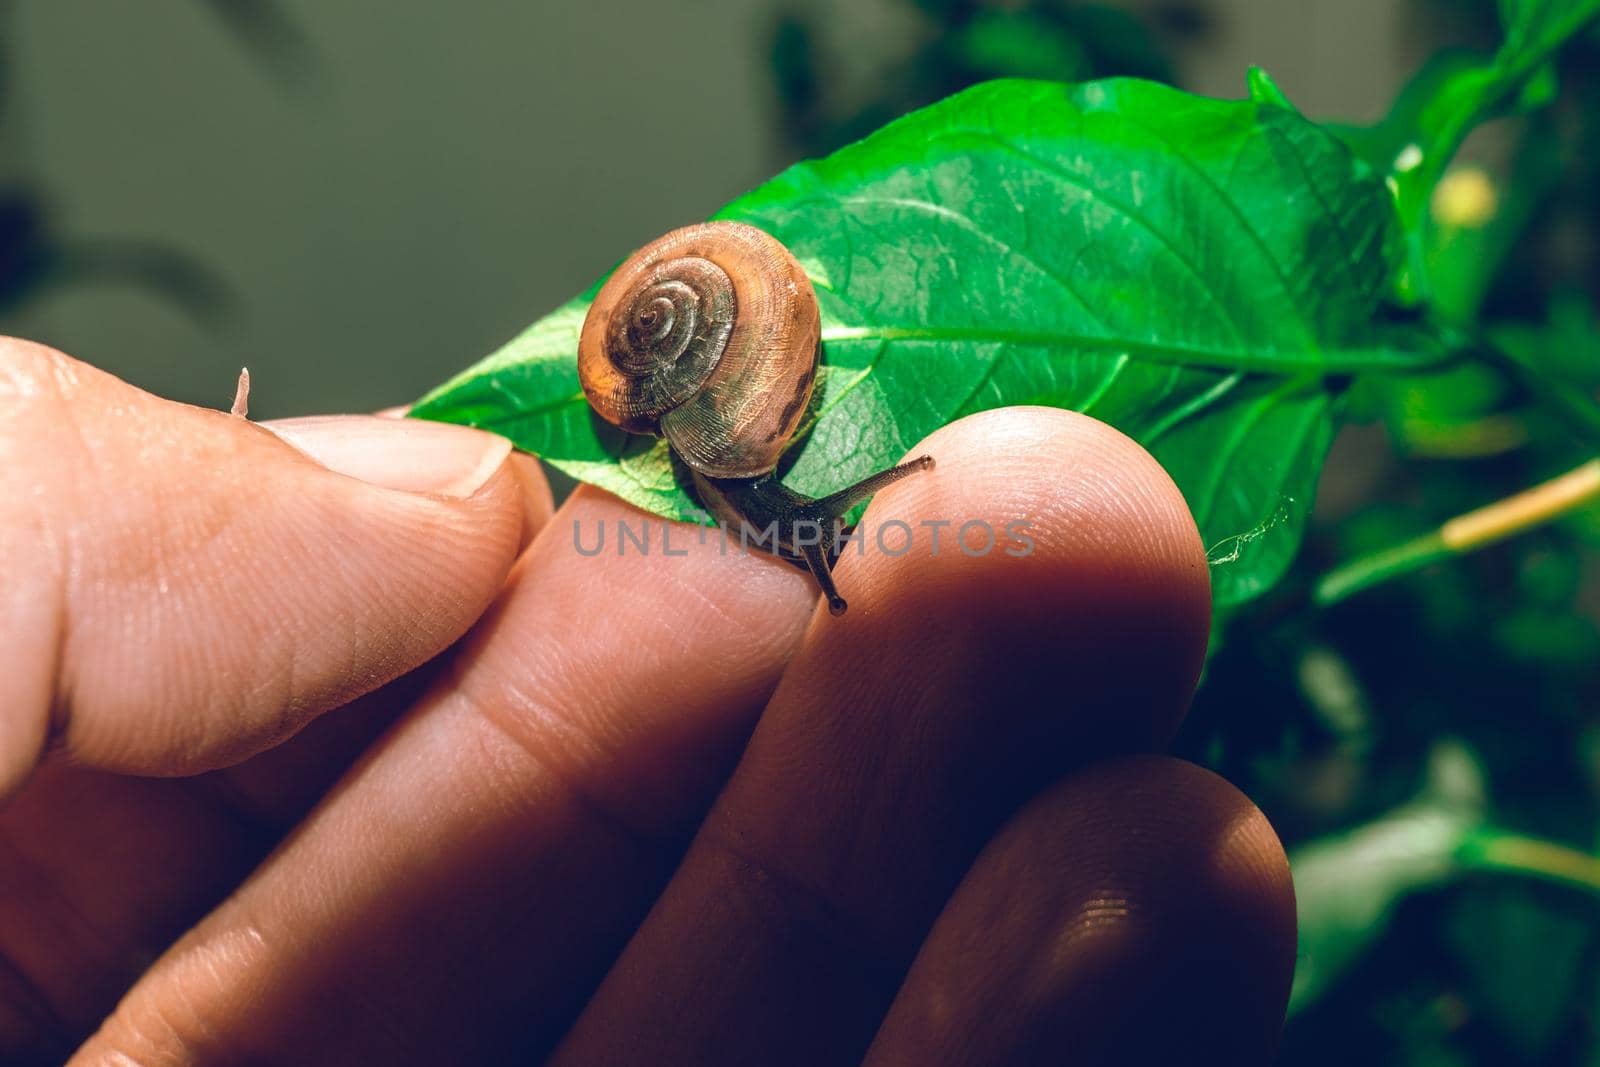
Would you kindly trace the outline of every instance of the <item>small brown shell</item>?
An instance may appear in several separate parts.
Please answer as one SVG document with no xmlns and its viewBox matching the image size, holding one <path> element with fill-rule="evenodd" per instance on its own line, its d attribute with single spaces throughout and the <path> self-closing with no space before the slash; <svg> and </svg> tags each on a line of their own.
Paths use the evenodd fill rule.
<svg viewBox="0 0 1600 1067">
<path fill-rule="evenodd" d="M 599 291 L 584 322 L 579 343 L 579 377 L 590 404 L 604 419 L 630 432 L 662 434 L 688 466 L 712 478 L 754 477 L 772 470 L 804 413 L 815 378 L 820 328 L 817 301 L 809 279 L 785 246 L 761 230 L 738 222 L 712 222 L 675 230 L 640 249 L 617 269 Z"/>
</svg>

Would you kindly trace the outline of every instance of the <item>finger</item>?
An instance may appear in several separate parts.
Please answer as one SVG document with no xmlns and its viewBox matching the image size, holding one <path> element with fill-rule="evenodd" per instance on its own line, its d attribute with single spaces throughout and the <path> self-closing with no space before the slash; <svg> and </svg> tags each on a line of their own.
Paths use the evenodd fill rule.
<svg viewBox="0 0 1600 1067">
<path fill-rule="evenodd" d="M 549 519 L 554 509 L 552 491 L 537 458 L 525 453 L 512 451 L 509 462 L 520 489 L 519 499 L 522 506 L 522 520 L 521 537 L 518 544 L 518 552 L 527 547 Z"/>
<path fill-rule="evenodd" d="M 0 954 L 46 1009 L 33 1016 L 53 1020 L 56 1032 L 80 1035 L 98 1021 L 150 960 L 231 890 L 405 706 L 413 704 L 446 661 L 441 656 L 383 688 L 316 719 L 289 741 L 232 767 L 190 778 L 155 780 L 104 774 L 55 762 L 35 773 L 0 815 L 0 852 L 6 856 L 7 877 L 0 878 Z M 548 520 L 549 496 L 541 485 L 531 485 L 524 499 L 525 521 L 536 529 Z M 0 1037 L 0 1061 L 11 1047 Z"/>
<path fill-rule="evenodd" d="M 414 674 L 318 720 L 286 744 L 211 775 L 158 781 L 115 776 L 57 762 L 35 775 L 0 815 L 0 851 L 6 858 L 0 878 L 0 1043 L 0 1061 L 44 1049 L 43 1060 L 60 1062 L 63 1044 L 92 1027 L 161 949 L 229 891 L 408 699 Z M 540 480 L 525 480 L 521 504 L 525 525 L 539 526 L 549 516 L 549 493 Z M 330 452 L 353 430 L 332 420 L 317 420 Z M 404 441 L 389 440 L 387 449 L 404 453 Z"/>
<path fill-rule="evenodd" d="M 0 547 L 8 574 L 1 600 L 0 797 L 15 789 L 50 740 L 78 763 L 107 769 L 156 774 L 187 773 L 236 762 L 285 738 L 318 713 L 355 698 L 432 656 L 462 633 L 498 589 L 517 548 L 524 504 L 504 440 L 461 428 L 372 418 L 296 421 L 272 431 L 237 417 L 163 401 L 50 350 L 12 340 L 0 348 Z"/>
<path fill-rule="evenodd" d="M 61 1063 L 160 953 L 229 894 L 372 740 L 443 666 L 448 654 L 357 701 L 319 717 L 289 741 L 231 768 L 193 777 L 161 779 L 115 775 L 47 760 L 0 813 L 0 1044 L 0 1063 Z"/>
<path fill-rule="evenodd" d="M 235 895 L 151 968 L 79 1055 L 79 1062 L 240 1059 L 305 1064 L 510 1062 L 555 1041 L 659 890 L 726 774 L 812 613 L 817 593 L 807 576 L 786 564 L 729 553 L 683 526 L 666 527 L 601 492 L 579 488 L 519 562 L 503 596 L 458 653 L 451 675 L 388 734 Z M 617 529 L 624 521 L 649 547 L 618 554 Z M 590 552 L 601 529 L 608 541 L 599 556 Z"/>
<path fill-rule="evenodd" d="M 1003 819 L 1062 770 L 1104 753 L 1164 744 L 1186 707 L 1203 656 L 1209 611 L 1204 552 L 1182 497 L 1155 461 L 1131 440 L 1095 420 L 1051 409 L 1009 409 L 963 419 L 918 447 L 939 457 L 934 477 L 906 479 L 880 494 L 862 522 L 865 530 L 901 519 L 917 532 L 909 554 L 848 556 L 839 572 L 852 591 L 849 615 L 813 625 L 738 766 L 671 883 L 562 1048 L 559 1063 L 635 1063 L 642 1055 L 684 1063 L 843 1062 L 860 1056 L 927 929 L 975 854 Z M 930 522 L 984 523 L 996 531 L 1026 520 L 1031 554 L 934 552 Z"/>
<path fill-rule="evenodd" d="M 511 463 L 524 488 L 524 522 L 522 548 L 526 547 L 549 517 L 553 507 L 551 490 L 538 459 L 526 453 L 512 452 Z M 404 404 L 387 407 L 373 413 L 376 417 L 390 419 L 402 419 L 410 412 L 412 405 Z"/>
<path fill-rule="evenodd" d="M 1245 1067 L 1269 1062 L 1284 1013 L 1294 963 L 1295 913 L 1287 863 L 1276 837 L 1260 812 L 1228 783 L 1188 763 L 1138 756 L 1083 770 L 1027 806 L 984 851 L 934 925 L 871 1047 L 867 1065 L 1150 1064 L 1223 1063 Z"/>
</svg>

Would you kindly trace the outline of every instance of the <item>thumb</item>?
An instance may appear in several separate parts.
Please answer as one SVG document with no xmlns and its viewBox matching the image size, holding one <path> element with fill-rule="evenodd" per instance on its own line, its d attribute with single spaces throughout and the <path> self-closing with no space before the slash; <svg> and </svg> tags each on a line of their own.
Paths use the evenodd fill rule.
<svg viewBox="0 0 1600 1067">
<path fill-rule="evenodd" d="M 85 765 L 129 773 L 186 774 L 231 764 L 283 740 L 314 718 L 416 667 L 458 638 L 495 596 L 517 552 L 524 522 L 524 489 L 538 501 L 529 514 L 548 514 L 548 489 L 513 470 L 507 441 L 478 431 L 410 420 L 348 417 L 288 421 L 274 430 L 230 415 L 161 400 L 48 348 L 0 340 L 0 800 L 14 792 L 48 746 Z"/>
</svg>

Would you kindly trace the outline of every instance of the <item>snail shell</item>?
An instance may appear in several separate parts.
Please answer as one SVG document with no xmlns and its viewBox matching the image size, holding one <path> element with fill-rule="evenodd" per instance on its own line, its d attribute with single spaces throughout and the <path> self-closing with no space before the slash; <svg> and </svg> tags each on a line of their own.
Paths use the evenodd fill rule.
<svg viewBox="0 0 1600 1067">
<path fill-rule="evenodd" d="M 813 386 L 819 355 L 819 312 L 813 288 L 799 264 L 781 243 L 759 229 L 740 223 L 715 221 L 674 230 L 637 251 L 613 273 L 598 292 L 580 332 L 579 377 L 589 403 L 601 417 L 629 432 L 661 434 L 690 468 L 712 478 L 753 478 L 772 471 L 803 415 Z"/>
</svg>

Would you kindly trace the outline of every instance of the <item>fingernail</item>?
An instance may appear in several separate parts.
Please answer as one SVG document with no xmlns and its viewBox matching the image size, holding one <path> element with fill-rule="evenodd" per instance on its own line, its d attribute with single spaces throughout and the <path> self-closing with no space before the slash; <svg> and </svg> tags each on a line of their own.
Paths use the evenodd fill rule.
<svg viewBox="0 0 1600 1067">
<path fill-rule="evenodd" d="M 257 423 L 325 467 L 372 484 L 398 490 L 466 498 L 481 488 L 505 461 L 512 447 L 505 438 L 467 427 L 421 420 L 363 415 L 301 417 Z"/>
</svg>

